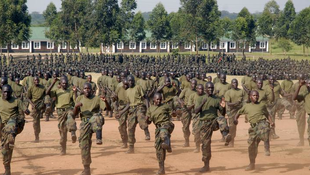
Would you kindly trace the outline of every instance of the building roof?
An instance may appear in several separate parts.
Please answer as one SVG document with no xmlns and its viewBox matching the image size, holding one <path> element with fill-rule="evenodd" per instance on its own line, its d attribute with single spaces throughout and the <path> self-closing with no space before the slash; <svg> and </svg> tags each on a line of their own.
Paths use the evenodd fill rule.
<svg viewBox="0 0 310 175">
<path fill-rule="evenodd" d="M 46 27 L 30 27 L 31 33 L 31 37 L 30 35 L 29 41 L 48 41 L 51 39 L 49 39 L 45 36 L 45 32 L 50 28 Z"/>
</svg>

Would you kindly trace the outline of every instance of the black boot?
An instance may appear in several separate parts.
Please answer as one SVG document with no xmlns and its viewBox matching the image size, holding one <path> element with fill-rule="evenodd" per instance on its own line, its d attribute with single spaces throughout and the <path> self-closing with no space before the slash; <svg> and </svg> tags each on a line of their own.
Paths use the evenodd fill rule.
<svg viewBox="0 0 310 175">
<path fill-rule="evenodd" d="M 210 171 L 209 162 L 209 160 L 205 161 L 204 162 L 204 166 L 198 171 L 201 172 L 206 172 Z"/>
<path fill-rule="evenodd" d="M 150 140 L 150 133 L 147 127 L 144 131 L 145 133 L 145 140 Z"/>
<path fill-rule="evenodd" d="M 161 175 L 165 174 L 165 171 L 164 162 L 159 162 L 159 169 L 157 173 L 157 175 Z"/>
<path fill-rule="evenodd" d="M 96 133 L 96 144 L 98 145 L 102 145 L 102 130 L 100 129 L 101 130 L 97 130 Z"/>
<path fill-rule="evenodd" d="M 75 143 L 77 139 L 77 137 L 75 131 L 71 131 L 71 135 L 72 143 Z"/>
<path fill-rule="evenodd" d="M 84 165 L 84 169 L 81 174 L 82 175 L 91 175 L 90 166 L 91 165 Z"/>
<path fill-rule="evenodd" d="M 129 154 L 134 154 L 134 146 L 133 145 L 129 145 L 129 148 L 126 153 Z"/>
<path fill-rule="evenodd" d="M 3 175 L 11 175 L 10 165 L 5 165 L 5 171 Z"/>
</svg>

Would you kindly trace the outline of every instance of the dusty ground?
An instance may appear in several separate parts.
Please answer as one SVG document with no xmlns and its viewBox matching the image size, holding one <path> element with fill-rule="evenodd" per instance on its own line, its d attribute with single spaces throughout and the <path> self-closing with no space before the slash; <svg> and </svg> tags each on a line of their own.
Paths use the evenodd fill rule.
<svg viewBox="0 0 310 175">
<path fill-rule="evenodd" d="M 260 144 L 256 167 L 256 171 L 247 172 L 243 170 L 249 164 L 247 149 L 247 131 L 249 124 L 244 123 L 244 117 L 241 117 L 239 122 L 235 147 L 233 148 L 224 147 L 222 142 L 218 142 L 221 136 L 218 130 L 213 135 L 212 149 L 211 170 L 213 174 L 227 175 L 226 174 L 238 175 L 253 174 L 287 174 L 309 175 L 310 157 L 310 148 L 308 144 L 303 147 L 297 147 L 298 137 L 296 121 L 288 118 L 286 113 L 284 119 L 276 121 L 277 133 L 281 139 L 271 141 L 271 156 L 267 158 L 264 154 L 263 142 Z M 79 147 L 78 143 L 72 144 L 70 138 L 68 139 L 67 152 L 66 156 L 59 156 L 59 136 L 57 128 L 57 120 L 53 118 L 50 122 L 41 121 L 42 131 L 40 137 L 40 143 L 33 143 L 34 137 L 31 118 L 27 116 L 28 121 L 23 132 L 17 136 L 15 149 L 13 155 L 12 167 L 13 175 L 77 175 L 82 171 L 82 167 Z M 155 128 L 153 124 L 150 125 L 151 141 L 144 141 L 144 133 L 141 129 L 137 127 L 136 134 L 137 142 L 135 146 L 135 154 L 126 154 L 124 149 L 120 149 L 120 137 L 118 131 L 118 122 L 114 119 L 107 118 L 103 131 L 103 145 L 99 146 L 93 144 L 92 149 L 92 155 L 93 163 L 91 164 L 92 174 L 99 175 L 117 174 L 142 175 L 155 174 L 158 169 L 158 165 L 155 154 L 154 141 L 154 132 Z M 183 174 L 187 175 L 194 174 L 201 174 L 197 172 L 203 165 L 201 153 L 193 153 L 194 146 L 193 139 L 191 135 L 191 147 L 187 148 L 183 148 L 183 136 L 180 121 L 175 121 L 175 129 L 172 135 L 172 141 L 173 153 L 167 154 L 166 165 L 166 173 L 173 175 Z M 0 173 L 4 172 L 1 165 Z"/>
</svg>

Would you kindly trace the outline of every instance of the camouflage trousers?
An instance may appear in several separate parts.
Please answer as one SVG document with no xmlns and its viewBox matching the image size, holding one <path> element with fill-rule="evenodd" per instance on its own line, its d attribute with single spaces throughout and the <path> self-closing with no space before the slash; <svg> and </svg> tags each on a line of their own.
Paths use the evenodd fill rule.
<svg viewBox="0 0 310 175">
<path fill-rule="evenodd" d="M 174 128 L 174 124 L 171 122 L 167 123 L 159 124 L 156 126 L 155 135 L 155 144 L 154 144 L 156 151 L 156 155 L 158 162 L 164 162 L 166 157 L 166 150 L 161 147 L 162 143 L 168 144 L 171 148 L 171 133 L 173 132 Z"/>
<path fill-rule="evenodd" d="M 248 140 L 248 148 L 249 158 L 251 163 L 255 163 L 255 160 L 257 156 L 258 150 L 258 146 L 260 141 L 269 141 L 269 136 L 270 128 L 269 124 L 266 120 L 262 120 L 257 123 L 253 124 L 251 124 L 251 126 L 248 130 L 249 137 Z"/>
<path fill-rule="evenodd" d="M 202 148 L 201 146 L 202 154 L 202 161 L 209 161 L 211 158 L 211 140 L 213 132 L 213 131 L 217 131 L 219 128 L 219 123 L 218 123 L 217 119 L 213 119 L 209 120 L 199 121 L 200 129 L 200 139 L 202 143 Z"/>
<path fill-rule="evenodd" d="M 306 113 L 305 108 L 303 103 L 301 104 L 296 102 L 296 119 L 297 125 L 299 136 L 300 141 L 303 141 L 304 139 L 304 135 L 306 128 Z"/>
<path fill-rule="evenodd" d="M 201 144 L 200 134 L 200 130 L 201 126 L 198 124 L 200 124 L 200 120 L 199 118 L 200 114 L 196 114 L 192 113 L 192 133 L 194 136 L 194 141 L 197 147 L 198 146 Z"/>
<path fill-rule="evenodd" d="M 183 135 L 185 140 L 189 140 L 190 134 L 191 134 L 190 131 L 191 115 L 192 114 L 188 111 L 184 109 L 182 109 L 181 117 L 180 119 L 182 123 L 183 126 L 182 127 Z"/>
<path fill-rule="evenodd" d="M 278 104 L 280 105 L 275 109 L 277 109 L 276 111 L 278 114 L 278 116 L 281 120 L 283 115 L 283 114 L 286 108 L 289 112 L 291 120 L 293 117 L 294 119 L 295 112 L 296 110 L 296 106 L 294 101 L 290 98 L 282 98 L 282 101 L 283 99 L 286 104 L 287 104 L 288 101 L 289 105 L 282 104 Z"/>
<path fill-rule="evenodd" d="M 51 116 L 54 110 L 55 106 L 55 101 L 53 101 L 51 97 L 48 95 L 46 95 L 44 101 L 46 107 L 45 110 L 45 116 Z"/>
<path fill-rule="evenodd" d="M 33 124 L 34 132 L 35 136 L 39 136 L 40 132 L 41 132 L 40 121 L 40 120 L 43 116 L 44 110 L 45 110 L 45 106 L 43 100 L 38 102 L 37 102 L 31 112 L 30 115 L 33 119 Z"/>
<path fill-rule="evenodd" d="M 10 165 L 12 157 L 15 140 L 16 135 L 22 132 L 23 129 L 25 124 L 25 120 L 24 120 L 23 116 L 19 116 L 15 117 L 12 117 L 9 119 L 7 123 L 2 123 L 2 127 L 1 132 L 2 133 L 1 140 L 1 151 L 3 158 L 3 163 L 6 167 L 6 165 Z"/>
<path fill-rule="evenodd" d="M 310 145 L 310 114 L 308 114 L 308 118 L 307 123 L 308 127 L 307 130 L 308 135 L 309 147 Z"/>
<path fill-rule="evenodd" d="M 283 109 L 287 109 L 285 108 L 289 109 L 292 106 L 290 102 L 287 99 L 283 98 L 278 98 L 274 103 L 272 107 L 271 106 L 270 114 L 272 117 L 273 122 L 275 122 L 275 119 L 276 113 Z M 283 112 L 280 117 L 279 115 L 279 118 L 282 119 L 282 116 Z"/>
<path fill-rule="evenodd" d="M 122 114 L 118 120 L 119 124 L 119 125 L 118 129 L 123 143 L 127 144 L 128 140 L 127 125 L 128 112 L 126 112 Z"/>
<path fill-rule="evenodd" d="M 81 119 L 82 121 L 80 124 L 80 129 L 79 146 L 81 150 L 81 152 L 82 164 L 87 166 L 91 164 L 91 156 L 92 134 L 101 129 L 104 123 L 104 119 L 102 115 L 100 114 L 96 114 L 91 117 L 92 118 L 87 118 L 85 117 Z"/>
<path fill-rule="evenodd" d="M 146 107 L 143 105 L 137 105 L 139 106 L 131 107 L 130 108 L 128 112 L 128 143 L 131 147 L 132 146 L 134 145 L 136 141 L 135 136 L 136 125 L 139 123 L 140 128 L 145 131 L 146 129 L 148 132 L 148 126 L 146 122 Z"/>
<path fill-rule="evenodd" d="M 77 128 L 76 123 L 73 116 L 74 116 L 73 113 L 72 109 L 57 108 L 58 122 L 58 126 L 60 137 L 60 144 L 63 150 L 64 149 L 66 148 L 67 136 L 67 132 L 74 132 L 74 135 Z"/>
</svg>

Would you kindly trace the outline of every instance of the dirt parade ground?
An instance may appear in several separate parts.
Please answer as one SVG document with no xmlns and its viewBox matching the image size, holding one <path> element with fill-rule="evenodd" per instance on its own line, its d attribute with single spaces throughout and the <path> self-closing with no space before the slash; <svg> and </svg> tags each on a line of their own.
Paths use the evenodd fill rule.
<svg viewBox="0 0 310 175">
<path fill-rule="evenodd" d="M 238 127 L 237 136 L 234 148 L 225 147 L 223 142 L 219 141 L 221 137 L 219 131 L 214 132 L 212 146 L 211 173 L 224 175 L 229 174 L 233 175 L 252 174 L 288 174 L 309 175 L 310 157 L 310 148 L 307 144 L 303 147 L 297 147 L 298 137 L 297 128 L 295 120 L 289 119 L 287 113 L 282 120 L 277 120 L 276 122 L 279 139 L 271 141 L 271 157 L 264 156 L 263 142 L 261 142 L 257 159 L 256 170 L 251 172 L 243 171 L 249 162 L 247 148 L 247 131 L 249 124 L 243 122 L 245 118 L 241 117 Z M 79 174 L 82 170 L 81 158 L 78 143 L 72 144 L 68 138 L 67 155 L 63 156 L 59 156 L 59 134 L 57 128 L 58 123 L 56 119 L 46 122 L 42 119 L 41 121 L 42 131 L 40 137 L 40 143 L 34 143 L 34 137 L 32 125 L 32 120 L 28 115 L 26 125 L 24 131 L 17 137 L 16 144 L 13 155 L 12 167 L 13 175 L 74 175 Z M 121 149 L 120 137 L 118 131 L 118 122 L 113 118 L 106 118 L 106 123 L 103 129 L 103 145 L 99 146 L 95 144 L 95 136 L 93 136 L 92 157 L 93 162 L 91 165 L 92 174 L 101 175 L 116 174 L 135 174 L 140 175 L 155 174 L 158 169 L 158 164 L 156 158 L 154 144 L 154 124 L 150 125 L 151 141 L 144 141 L 144 133 L 141 129 L 137 127 L 136 134 L 137 142 L 135 146 L 135 154 L 126 154 L 124 149 Z M 175 129 L 172 135 L 172 145 L 173 153 L 167 154 L 166 165 L 166 174 L 183 174 L 187 175 L 194 174 L 200 174 L 199 171 L 203 164 L 201 160 L 201 153 L 193 153 L 194 147 L 193 137 L 191 135 L 191 147 L 187 148 L 182 148 L 183 142 L 182 126 L 180 121 L 174 121 Z"/>
<path fill-rule="evenodd" d="M 220 142 L 221 135 L 219 131 L 214 132 L 212 139 L 212 156 L 210 164 L 212 174 L 229 175 L 263 174 L 270 175 L 280 174 L 303 175 L 309 175 L 310 157 L 310 147 L 306 141 L 305 146 L 301 147 L 296 146 L 299 140 L 296 121 L 293 119 L 289 119 L 289 115 L 286 111 L 282 120 L 276 120 L 276 131 L 280 138 L 276 140 L 271 140 L 271 157 L 265 156 L 263 142 L 260 143 L 258 156 L 256 160 L 256 170 L 252 171 L 244 171 L 245 167 L 249 164 L 247 140 L 248 136 L 247 132 L 250 125 L 244 122 L 244 116 L 240 117 L 237 131 L 237 135 L 234 148 L 225 147 L 223 142 Z M 32 117 L 26 116 L 27 123 L 23 132 L 17 136 L 11 166 L 13 175 L 79 175 L 83 169 L 78 141 L 73 144 L 68 133 L 67 155 L 63 156 L 60 155 L 59 134 L 57 126 L 58 122 L 56 118 L 46 122 L 43 118 L 41 121 L 40 143 L 34 143 L 34 133 L 32 125 Z M 92 156 L 91 170 L 93 175 L 143 175 L 156 174 L 158 167 L 158 163 L 156 159 L 154 144 L 154 136 L 155 128 L 153 124 L 150 125 L 151 141 L 144 140 L 144 131 L 137 126 L 136 135 L 135 154 L 126 154 L 126 149 L 120 149 L 121 141 L 118 129 L 118 121 L 114 118 L 105 117 L 106 121 L 103 130 L 103 145 L 95 145 L 95 135 L 93 135 L 93 143 L 91 152 Z M 166 174 L 175 175 L 183 175 L 202 174 L 198 171 L 203 165 L 201 152 L 197 153 L 192 152 L 195 148 L 192 134 L 190 138 L 190 147 L 184 148 L 182 146 L 184 142 L 182 130 L 182 125 L 180 121 L 174 121 L 175 129 L 172 135 L 172 146 L 173 152 L 168 154 L 165 162 L 166 170 Z M 95 83 L 99 74 L 93 75 Z M 231 76 L 226 78 L 228 83 L 231 79 Z M 3 166 L 0 166 L 0 172 L 3 172 Z M 80 122 L 77 118 L 78 127 Z"/>
</svg>

